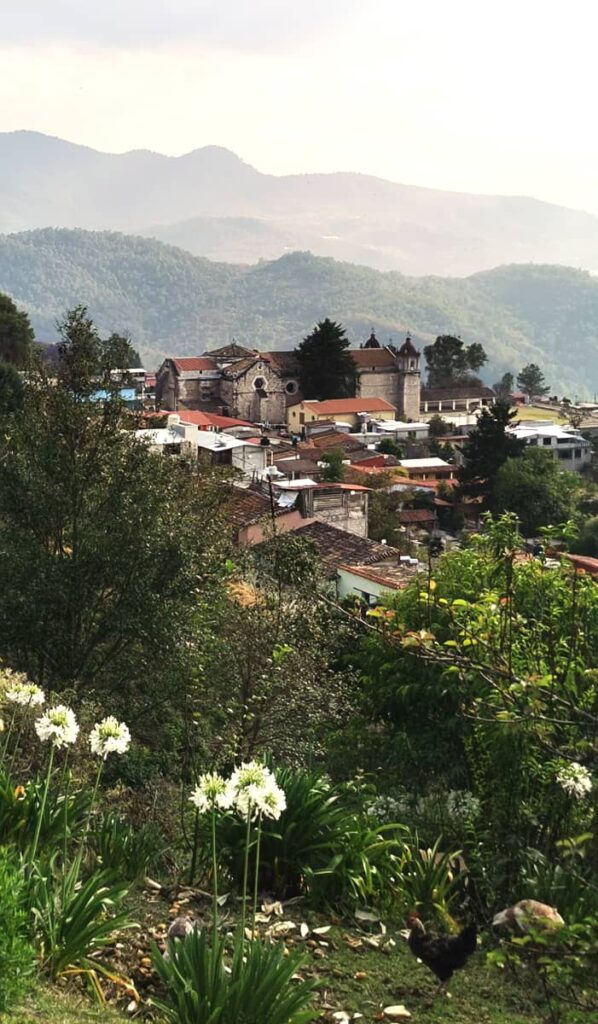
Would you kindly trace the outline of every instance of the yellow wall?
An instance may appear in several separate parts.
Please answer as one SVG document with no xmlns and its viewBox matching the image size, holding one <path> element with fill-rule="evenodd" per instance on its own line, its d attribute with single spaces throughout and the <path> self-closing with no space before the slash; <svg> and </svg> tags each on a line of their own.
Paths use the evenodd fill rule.
<svg viewBox="0 0 598 1024">
<path fill-rule="evenodd" d="M 316 412 L 309 404 L 303 402 L 287 408 L 287 426 L 290 431 L 299 432 L 304 423 L 327 421 L 341 422 L 353 427 L 358 427 L 362 421 L 358 413 L 349 413 L 325 414 Z M 397 416 L 394 410 L 375 411 L 371 415 L 373 419 L 392 420 Z"/>
</svg>

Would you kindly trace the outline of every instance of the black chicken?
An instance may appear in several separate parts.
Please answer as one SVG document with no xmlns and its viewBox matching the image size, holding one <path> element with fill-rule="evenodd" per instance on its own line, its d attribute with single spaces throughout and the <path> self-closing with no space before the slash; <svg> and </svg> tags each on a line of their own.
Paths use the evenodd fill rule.
<svg viewBox="0 0 598 1024">
<path fill-rule="evenodd" d="M 420 959 L 439 979 L 437 994 L 447 994 L 448 984 L 455 970 L 462 968 L 471 954 L 476 950 L 477 940 L 477 929 L 475 921 L 463 928 L 456 936 L 443 936 L 428 934 L 418 914 L 414 911 L 407 916 L 407 922 L 409 929 L 408 944 L 413 954 Z"/>
</svg>

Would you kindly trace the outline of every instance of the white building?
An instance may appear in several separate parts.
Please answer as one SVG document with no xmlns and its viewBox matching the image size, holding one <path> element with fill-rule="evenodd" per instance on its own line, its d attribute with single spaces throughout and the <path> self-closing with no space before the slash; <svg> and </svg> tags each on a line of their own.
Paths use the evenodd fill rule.
<svg viewBox="0 0 598 1024">
<path fill-rule="evenodd" d="M 226 433 L 199 429 L 197 425 L 182 422 L 177 414 L 170 414 L 165 428 L 136 430 L 136 436 L 147 443 L 151 448 L 164 454 L 184 455 L 197 457 L 199 452 L 206 452 L 214 465 L 229 465 L 237 469 L 248 480 L 253 480 L 273 462 L 271 446 L 244 440 Z"/>
<path fill-rule="evenodd" d="M 579 472 L 590 463 L 592 455 L 591 443 L 572 427 L 561 427 L 549 421 L 532 421 L 509 428 L 510 433 L 531 446 L 536 446 L 551 452 L 558 461 L 560 468 Z"/>
<path fill-rule="evenodd" d="M 370 431 L 367 436 L 368 440 L 379 434 L 397 441 L 424 440 L 428 438 L 429 434 L 429 424 L 426 422 L 405 422 L 397 420 L 377 420 L 370 423 Z M 371 431 L 373 426 L 375 432 Z"/>
</svg>

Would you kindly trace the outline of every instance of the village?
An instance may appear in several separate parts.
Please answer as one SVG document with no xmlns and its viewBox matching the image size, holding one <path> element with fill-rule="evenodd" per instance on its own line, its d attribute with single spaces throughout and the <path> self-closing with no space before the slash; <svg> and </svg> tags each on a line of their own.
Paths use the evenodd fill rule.
<svg viewBox="0 0 598 1024">
<path fill-rule="evenodd" d="M 299 385 L 299 370 L 295 352 L 259 352 L 234 343 L 203 355 L 165 358 L 155 375 L 131 370 L 146 422 L 135 434 L 156 451 L 231 469 L 232 495 L 228 514 L 236 543 L 247 547 L 262 543 L 274 532 L 294 531 L 313 543 L 339 599 L 352 597 L 373 608 L 384 593 L 404 588 L 427 563 L 430 556 L 459 545 L 458 534 L 480 529 L 482 497 L 459 496 L 457 485 L 463 447 L 484 409 L 492 409 L 498 399 L 493 389 L 481 384 L 429 387 L 422 385 L 421 355 L 408 335 L 400 347 L 380 344 L 373 332 L 360 348 L 349 350 L 357 372 L 357 398 L 303 400 Z M 598 436 L 598 424 L 588 408 L 583 428 L 561 424 L 546 417 L 546 408 L 539 405 L 537 421 L 529 404 L 524 419 L 508 429 L 517 439 L 552 452 L 560 468 L 582 473 L 592 462 L 591 436 Z M 391 501 L 394 520 L 387 535 L 381 536 L 371 513 L 370 495 L 382 491 Z M 526 396 L 518 391 L 510 397 L 515 408 L 524 405 Z"/>
</svg>

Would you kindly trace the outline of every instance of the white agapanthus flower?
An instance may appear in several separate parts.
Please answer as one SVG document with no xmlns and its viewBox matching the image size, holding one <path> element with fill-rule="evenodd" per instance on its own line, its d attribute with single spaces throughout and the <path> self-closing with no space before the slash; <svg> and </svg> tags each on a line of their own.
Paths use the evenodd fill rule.
<svg viewBox="0 0 598 1024">
<path fill-rule="evenodd" d="M 277 784 L 274 776 L 268 768 L 256 762 L 252 761 L 243 764 L 234 771 L 229 782 L 229 787 L 233 795 L 234 807 L 243 818 L 255 818 L 261 815 L 275 819 L 279 818 L 286 805 L 285 794 Z"/>
<path fill-rule="evenodd" d="M 234 793 L 228 782 L 217 773 L 205 773 L 200 776 L 198 784 L 193 791 L 189 800 L 196 806 L 201 813 L 206 813 L 214 809 L 224 810 L 231 807 L 234 799 Z"/>
<path fill-rule="evenodd" d="M 278 820 L 283 812 L 286 808 L 286 797 L 284 791 L 275 783 L 267 789 L 262 791 L 259 807 L 263 816 L 276 820 Z"/>
<path fill-rule="evenodd" d="M 44 742 L 49 741 L 57 748 L 67 746 L 75 743 L 79 730 L 74 713 L 71 709 L 63 705 L 59 705 L 53 708 L 49 709 L 47 713 L 35 722 L 35 729 L 39 738 Z"/>
<path fill-rule="evenodd" d="M 105 759 L 110 753 L 124 754 L 128 750 L 131 740 L 130 732 L 126 724 L 117 720 L 114 716 L 108 716 L 93 727 L 90 736 L 90 745 L 92 753 Z"/>
<path fill-rule="evenodd" d="M 20 706 L 30 707 L 34 707 L 43 705 L 45 701 L 45 696 L 41 688 L 32 683 L 17 681 L 12 684 L 5 692 L 5 697 L 7 701 Z"/>
<path fill-rule="evenodd" d="M 564 789 L 567 794 L 577 799 L 581 799 L 589 794 L 592 789 L 592 779 L 591 774 L 588 769 L 577 762 L 572 762 L 559 770 L 556 775 L 556 780 L 560 786 Z"/>
<path fill-rule="evenodd" d="M 446 801 L 448 814 L 452 818 L 468 820 L 474 818 L 478 815 L 480 808 L 480 801 L 470 791 L 464 790 L 452 790 L 447 794 Z"/>
</svg>

